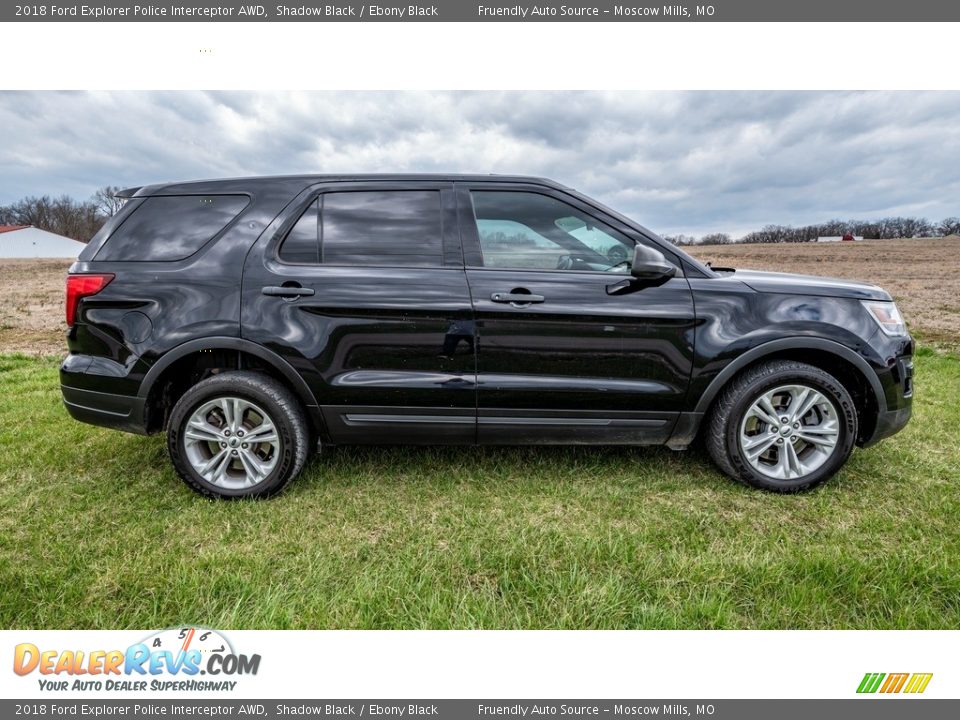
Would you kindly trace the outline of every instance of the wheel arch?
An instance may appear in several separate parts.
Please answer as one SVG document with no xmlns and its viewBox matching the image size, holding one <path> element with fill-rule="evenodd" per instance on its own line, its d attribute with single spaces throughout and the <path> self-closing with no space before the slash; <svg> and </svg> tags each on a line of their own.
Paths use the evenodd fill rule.
<svg viewBox="0 0 960 720">
<path fill-rule="evenodd" d="M 169 408 L 158 416 L 155 410 L 158 404 L 163 405 L 160 395 L 164 390 L 172 374 L 185 365 L 191 367 L 205 358 L 208 353 L 213 355 L 209 362 L 211 368 L 230 369 L 245 369 L 244 356 L 256 359 L 256 369 L 264 370 L 289 387 L 305 407 L 312 430 L 326 437 L 326 431 L 315 396 L 303 377 L 282 357 L 268 348 L 245 339 L 233 337 L 211 337 L 188 341 L 168 351 L 150 367 L 141 383 L 137 396 L 143 401 L 146 424 L 150 432 L 164 428 Z"/>
<path fill-rule="evenodd" d="M 853 350 L 837 342 L 821 338 L 796 337 L 773 340 L 759 345 L 740 355 L 723 368 L 704 390 L 692 412 L 684 414 L 668 444 L 679 449 L 687 446 L 695 437 L 703 420 L 724 388 L 743 371 L 760 363 L 780 359 L 788 359 L 813 365 L 835 376 L 853 396 L 857 404 L 859 427 L 857 442 L 870 437 L 874 431 L 879 414 L 886 409 L 886 399 L 880 380 L 867 361 Z"/>
</svg>

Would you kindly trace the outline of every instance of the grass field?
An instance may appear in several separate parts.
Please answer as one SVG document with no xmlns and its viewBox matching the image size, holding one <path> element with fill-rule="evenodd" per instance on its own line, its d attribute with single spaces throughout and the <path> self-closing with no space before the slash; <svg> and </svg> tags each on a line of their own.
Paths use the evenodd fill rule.
<svg viewBox="0 0 960 720">
<path fill-rule="evenodd" d="M 3 349 L 33 353 L 0 355 L 0 628 L 157 628 L 186 623 L 233 628 L 960 628 L 960 356 L 948 350 L 958 333 L 936 329 L 941 315 L 931 310 L 914 328 L 947 344 L 922 346 L 918 354 L 914 420 L 902 434 L 866 451 L 857 451 L 841 473 L 817 492 L 785 497 L 754 491 L 728 481 L 700 454 L 656 449 L 527 448 L 493 449 L 340 448 L 324 452 L 284 494 L 268 502 L 223 503 L 202 499 L 185 488 L 169 467 L 162 438 L 126 435 L 76 423 L 62 409 L 56 377 L 57 358 L 42 357 L 51 332 L 17 316 L 0 337 Z M 960 263 L 955 251 L 929 272 L 948 284 L 943 265 Z M 919 265 L 902 269 L 904 274 L 923 272 Z"/>
<path fill-rule="evenodd" d="M 286 493 L 268 502 L 224 503 L 201 499 L 183 486 L 168 465 L 163 441 L 96 429 L 69 420 L 61 407 L 53 361 L 6 357 L 0 364 L 0 627 L 161 627 L 192 622 L 223 628 L 944 628 L 960 627 L 960 408 L 960 359 L 924 351 L 918 362 L 916 420 L 897 438 L 855 455 L 846 469 L 819 492 L 785 497 L 750 490 L 727 481 L 703 457 L 656 449 L 334 449 L 314 461 Z"/>
</svg>

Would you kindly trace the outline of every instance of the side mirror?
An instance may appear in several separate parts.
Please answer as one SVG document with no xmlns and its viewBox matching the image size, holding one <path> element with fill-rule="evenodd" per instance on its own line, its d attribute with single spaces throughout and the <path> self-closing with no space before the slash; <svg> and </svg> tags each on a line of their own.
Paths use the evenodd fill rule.
<svg viewBox="0 0 960 720">
<path fill-rule="evenodd" d="M 631 269 L 631 278 L 605 287 L 608 295 L 620 295 L 629 294 L 647 288 L 661 285 L 676 275 L 676 267 L 666 259 L 664 255 L 657 250 L 642 244 L 636 244 Z"/>
<path fill-rule="evenodd" d="M 631 275 L 638 280 L 647 281 L 665 281 L 673 277 L 676 273 L 676 267 L 666 259 L 664 255 L 657 250 L 641 243 L 636 243 L 631 269 Z"/>
</svg>

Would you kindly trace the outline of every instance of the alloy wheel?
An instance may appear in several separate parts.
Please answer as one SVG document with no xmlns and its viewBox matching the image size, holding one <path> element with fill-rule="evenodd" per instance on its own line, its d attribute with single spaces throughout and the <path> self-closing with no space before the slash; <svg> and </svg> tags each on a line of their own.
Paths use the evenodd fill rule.
<svg viewBox="0 0 960 720">
<path fill-rule="evenodd" d="M 836 450 L 840 436 L 840 424 L 835 404 L 821 392 L 807 385 L 793 384 L 776 387 L 761 394 L 747 409 L 740 424 L 739 441 L 742 455 L 752 468 L 766 477 L 777 480 L 796 480 L 809 475 L 824 465 Z"/>
<path fill-rule="evenodd" d="M 228 396 L 213 399 L 203 403 L 191 414 L 183 433 L 186 456 L 194 470 L 205 480 L 215 486 L 234 490 L 252 487 L 265 480 L 276 467 L 280 454 L 280 440 L 275 422 L 261 407 L 243 398 Z"/>
</svg>

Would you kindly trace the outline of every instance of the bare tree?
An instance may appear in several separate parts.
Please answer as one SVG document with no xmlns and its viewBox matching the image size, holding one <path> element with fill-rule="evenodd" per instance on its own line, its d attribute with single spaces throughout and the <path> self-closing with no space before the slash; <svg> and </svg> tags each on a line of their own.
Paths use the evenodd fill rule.
<svg viewBox="0 0 960 720">
<path fill-rule="evenodd" d="M 960 217 L 950 217 L 943 220 L 937 225 L 937 232 L 940 236 L 944 237 L 952 235 L 960 235 Z"/>
<path fill-rule="evenodd" d="M 732 240 L 729 234 L 723 233 L 711 233 L 702 237 L 700 244 L 707 245 L 723 245 L 730 244 Z"/>
<path fill-rule="evenodd" d="M 902 238 L 918 238 L 934 236 L 944 236 L 954 233 L 960 234 L 960 218 L 953 217 L 947 218 L 939 223 L 932 223 L 925 218 L 905 217 L 898 216 L 869 221 L 847 220 L 832 219 L 821 223 L 795 228 L 791 226 L 767 225 L 761 229 L 747 234 L 738 242 L 751 243 L 773 243 L 806 242 L 822 237 L 839 237 L 848 233 L 867 238 L 891 239 Z"/>
<path fill-rule="evenodd" d="M 93 202 L 78 202 L 68 196 L 64 195 L 57 198 L 48 196 L 38 197 L 28 197 L 0 209 L 0 217 L 5 224 L 31 225 L 44 230 L 85 242 L 89 241 L 104 223 L 106 218 L 100 214 Z"/>
<path fill-rule="evenodd" d="M 667 241 L 677 246 L 686 246 L 696 244 L 696 238 L 692 236 L 680 234 L 673 236 L 667 235 L 662 237 Z"/>
<path fill-rule="evenodd" d="M 126 201 L 125 199 L 117 197 L 117 193 L 123 188 L 116 186 L 104 186 L 97 190 L 92 197 L 92 201 L 102 216 L 109 218 L 115 214 L 122 208 Z"/>
<path fill-rule="evenodd" d="M 924 218 L 902 218 L 902 228 L 903 228 L 901 237 L 910 238 L 930 236 L 934 232 L 931 224 Z"/>
<path fill-rule="evenodd" d="M 17 224 L 17 219 L 15 214 L 10 206 L 0 206 L 0 225 L 13 225 Z"/>
</svg>

